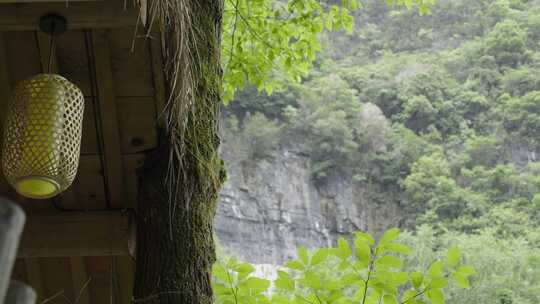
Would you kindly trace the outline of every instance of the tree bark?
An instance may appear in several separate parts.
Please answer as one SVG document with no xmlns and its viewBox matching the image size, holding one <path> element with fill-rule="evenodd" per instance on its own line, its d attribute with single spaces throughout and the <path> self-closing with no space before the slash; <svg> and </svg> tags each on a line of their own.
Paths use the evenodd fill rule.
<svg viewBox="0 0 540 304">
<path fill-rule="evenodd" d="M 194 33 L 197 52 L 193 57 L 200 73 L 195 79 L 195 96 L 194 103 L 185 117 L 185 131 L 182 136 L 171 133 L 170 129 L 162 127 L 160 144 L 157 149 L 149 154 L 141 172 L 137 216 L 136 274 L 133 303 L 197 303 L 209 304 L 213 302 L 211 283 L 211 268 L 216 259 L 213 235 L 213 221 L 220 188 L 225 176 L 223 164 L 218 155 L 219 138 L 217 132 L 219 109 L 221 102 L 220 92 L 222 73 L 219 59 L 221 27 L 223 8 L 222 0 L 182 0 L 191 3 L 192 10 L 191 15 L 192 28 L 198 29 Z M 166 50 L 176 47 L 165 23 L 163 45 Z M 171 191 L 170 168 L 176 172 L 177 191 Z M 178 144 L 182 145 L 183 152 L 173 157 L 171 153 L 179 149 Z M 167 83 L 168 90 L 174 91 L 175 84 Z M 166 75 L 166 79 L 175 79 L 170 75 Z"/>
</svg>

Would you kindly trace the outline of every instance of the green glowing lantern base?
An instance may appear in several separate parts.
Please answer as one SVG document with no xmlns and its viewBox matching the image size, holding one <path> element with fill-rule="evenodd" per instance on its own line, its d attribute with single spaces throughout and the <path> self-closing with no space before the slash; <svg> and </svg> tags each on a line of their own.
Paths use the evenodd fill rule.
<svg viewBox="0 0 540 304">
<path fill-rule="evenodd" d="M 18 193 L 29 198 L 40 199 L 50 198 L 56 196 L 60 191 L 60 186 L 57 182 L 52 179 L 44 177 L 26 177 L 22 178 L 16 183 L 15 188 Z"/>
</svg>

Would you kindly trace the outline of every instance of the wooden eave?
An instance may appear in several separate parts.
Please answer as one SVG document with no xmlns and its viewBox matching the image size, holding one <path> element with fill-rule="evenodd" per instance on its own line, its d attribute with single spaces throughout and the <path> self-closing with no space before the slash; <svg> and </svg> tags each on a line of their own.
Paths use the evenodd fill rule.
<svg viewBox="0 0 540 304">
<path fill-rule="evenodd" d="M 57 39 L 53 70 L 79 86 L 85 95 L 85 109 L 80 166 L 76 180 L 69 190 L 54 200 L 37 201 L 17 196 L 0 173 L 0 196 L 9 198 L 22 206 L 27 214 L 28 219 L 13 277 L 28 283 L 38 291 L 38 303 L 48 298 L 50 304 L 72 302 L 78 298 L 80 304 L 101 303 L 130 303 L 134 274 L 134 261 L 128 254 L 128 242 L 130 238 L 130 215 L 137 202 L 137 171 L 144 160 L 146 152 L 157 146 L 156 117 L 164 103 L 164 88 L 160 45 L 156 39 L 144 39 L 134 34 L 138 12 L 131 1 L 118 0 L 53 2 L 30 0 L 0 0 L 0 135 L 11 90 L 21 80 L 46 71 L 48 59 L 49 38 L 38 30 L 38 19 L 47 13 L 59 13 L 69 21 L 69 30 Z"/>
</svg>

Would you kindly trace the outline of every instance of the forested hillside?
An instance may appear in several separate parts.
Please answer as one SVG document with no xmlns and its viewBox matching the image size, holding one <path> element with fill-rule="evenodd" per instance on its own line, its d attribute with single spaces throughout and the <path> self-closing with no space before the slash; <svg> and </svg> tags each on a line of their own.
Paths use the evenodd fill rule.
<svg viewBox="0 0 540 304">
<path fill-rule="evenodd" d="M 312 73 L 303 82 L 268 96 L 251 88 L 236 96 L 224 110 L 224 144 L 242 164 L 256 163 L 273 157 L 277 151 L 293 147 L 309 158 L 312 181 L 320 186 L 336 176 L 344 176 L 360 187 L 374 188 L 379 195 L 370 198 L 372 204 L 398 204 L 405 214 L 406 221 L 394 224 L 408 231 L 401 239 L 416 250 L 410 258 L 414 267 L 423 267 L 440 254 L 439 249 L 455 245 L 460 247 L 468 263 L 475 266 L 477 273 L 472 279 L 472 288 L 465 290 L 453 290 L 447 295 L 448 303 L 540 304 L 540 2 L 521 0 L 438 0 L 430 15 L 421 16 L 413 10 L 391 11 L 380 1 L 367 1 L 358 15 L 353 33 L 338 32 L 322 36 L 323 50 Z"/>
</svg>

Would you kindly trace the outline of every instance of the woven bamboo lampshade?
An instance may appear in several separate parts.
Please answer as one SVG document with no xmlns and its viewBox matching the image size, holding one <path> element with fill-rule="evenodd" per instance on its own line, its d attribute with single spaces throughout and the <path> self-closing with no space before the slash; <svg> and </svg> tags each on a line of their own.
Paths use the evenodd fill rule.
<svg viewBox="0 0 540 304">
<path fill-rule="evenodd" d="M 39 74 L 20 83 L 16 88 L 9 106 L 4 131 L 4 138 L 2 150 L 2 166 L 5 177 L 18 193 L 26 197 L 37 199 L 43 199 L 52 197 L 67 189 L 73 181 L 76 175 L 79 161 L 84 105 L 84 98 L 82 92 L 73 84 L 61 76 L 52 74 Z"/>
</svg>

